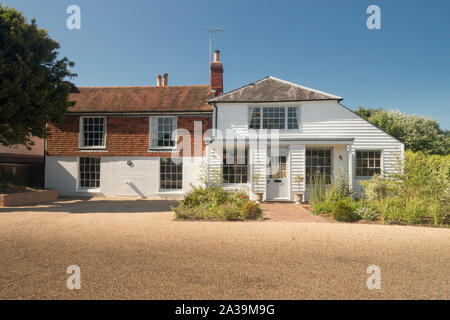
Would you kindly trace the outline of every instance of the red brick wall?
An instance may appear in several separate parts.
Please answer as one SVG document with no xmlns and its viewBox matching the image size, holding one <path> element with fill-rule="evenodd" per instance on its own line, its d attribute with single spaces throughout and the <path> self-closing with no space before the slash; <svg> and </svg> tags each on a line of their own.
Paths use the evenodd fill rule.
<svg viewBox="0 0 450 320">
<path fill-rule="evenodd" d="M 149 146 L 149 116 L 130 117 L 120 116 L 107 116 L 106 143 L 106 150 L 96 152 L 79 150 L 79 116 L 67 116 L 63 124 L 57 127 L 54 125 L 50 125 L 50 133 L 47 142 L 47 155 L 70 156 L 151 156 L 167 156 L 171 154 L 166 152 L 160 153 L 148 152 Z M 191 153 L 193 156 L 194 138 L 194 121 L 202 121 L 202 129 L 203 133 L 212 127 L 212 116 L 178 116 L 178 129 L 182 128 L 188 130 L 191 134 Z M 206 147 L 203 141 L 203 150 Z"/>
</svg>

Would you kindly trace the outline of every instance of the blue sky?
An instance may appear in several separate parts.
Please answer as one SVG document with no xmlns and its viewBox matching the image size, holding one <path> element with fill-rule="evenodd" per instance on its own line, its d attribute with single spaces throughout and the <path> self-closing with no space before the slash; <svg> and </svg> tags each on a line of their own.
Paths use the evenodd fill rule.
<svg viewBox="0 0 450 320">
<path fill-rule="evenodd" d="M 131 0 L 125 1 L 87 0 L 20 0 L 8 1 L 0 0 L 4 4 L 22 11 L 28 19 L 36 18 L 39 26 L 48 30 L 51 37 L 61 43 L 61 53 L 76 63 L 74 70 L 78 75 L 74 82 L 81 86 L 155 85 L 157 73 L 169 73 L 169 85 L 207 84 L 209 80 L 209 49 L 208 34 L 200 28 L 220 26 L 225 31 L 215 36 L 213 48 L 221 50 L 221 59 L 224 65 L 224 88 L 228 91 L 270 75 L 344 97 L 343 104 L 353 109 L 360 105 L 370 107 L 396 108 L 407 113 L 425 114 L 437 119 L 443 128 L 450 129 L 450 0 L 328 0 L 286 1 L 245 0 L 233 1 L 155 1 Z M 66 29 L 66 8 L 73 3 L 81 8 L 81 30 Z M 376 3 L 381 9 L 381 30 L 370 30 L 366 27 L 367 7 Z"/>
</svg>

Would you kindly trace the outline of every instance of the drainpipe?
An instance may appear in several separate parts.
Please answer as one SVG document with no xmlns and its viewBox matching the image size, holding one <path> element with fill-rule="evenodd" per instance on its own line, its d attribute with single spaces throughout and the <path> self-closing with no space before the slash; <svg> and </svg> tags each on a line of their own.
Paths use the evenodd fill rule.
<svg viewBox="0 0 450 320">
<path fill-rule="evenodd" d="M 215 102 L 213 102 L 213 106 L 214 112 L 213 111 L 214 116 L 213 121 L 213 131 L 214 135 L 211 138 L 211 142 L 213 142 L 216 135 L 217 125 L 217 107 Z"/>
</svg>

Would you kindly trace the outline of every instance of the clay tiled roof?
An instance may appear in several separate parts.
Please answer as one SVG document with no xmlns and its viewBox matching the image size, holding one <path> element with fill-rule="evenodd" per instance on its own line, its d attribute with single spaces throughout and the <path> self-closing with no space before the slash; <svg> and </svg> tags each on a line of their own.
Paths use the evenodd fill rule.
<svg viewBox="0 0 450 320">
<path fill-rule="evenodd" d="M 200 111 L 211 111 L 212 107 L 208 103 L 208 99 L 215 97 L 209 85 L 194 85 L 192 86 L 176 86 L 158 87 L 154 86 L 138 87 L 74 87 L 69 96 L 69 100 L 76 103 L 74 107 L 69 108 L 68 112 L 169 112 Z"/>
<path fill-rule="evenodd" d="M 331 100 L 342 100 L 342 98 L 338 96 L 317 90 L 306 87 L 293 83 L 270 76 L 269 76 L 255 82 L 240 88 L 221 95 L 210 100 L 210 102 L 219 102 L 223 103 L 232 102 L 277 102 L 300 101 Z"/>
</svg>

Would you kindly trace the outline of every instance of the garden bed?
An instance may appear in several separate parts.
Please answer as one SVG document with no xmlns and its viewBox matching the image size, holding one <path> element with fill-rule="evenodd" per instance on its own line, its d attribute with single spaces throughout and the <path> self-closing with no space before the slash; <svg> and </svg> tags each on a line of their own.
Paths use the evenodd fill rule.
<svg viewBox="0 0 450 320">
<path fill-rule="evenodd" d="M 192 189 L 180 203 L 177 207 L 171 207 L 175 214 L 176 219 L 181 220 L 225 221 L 263 220 L 263 215 L 259 204 L 249 200 L 248 195 L 240 192 L 232 193 L 226 191 L 219 185 L 210 185 L 205 187 L 196 187 Z"/>
</svg>

